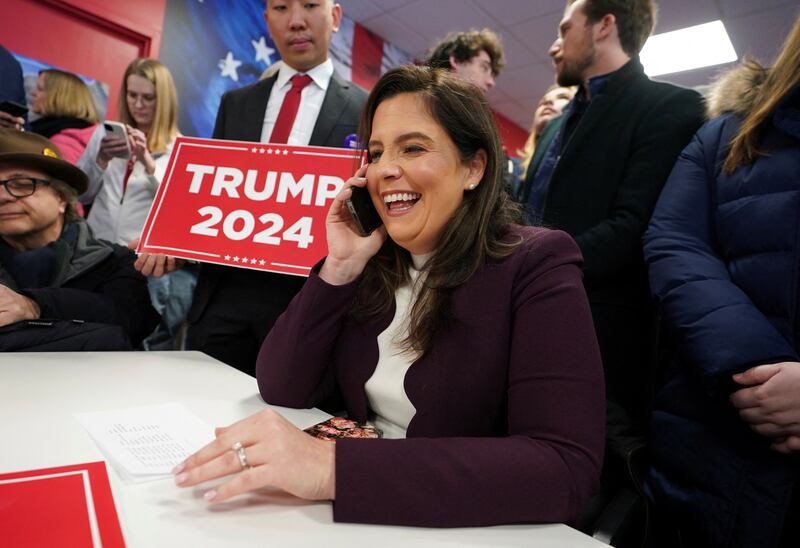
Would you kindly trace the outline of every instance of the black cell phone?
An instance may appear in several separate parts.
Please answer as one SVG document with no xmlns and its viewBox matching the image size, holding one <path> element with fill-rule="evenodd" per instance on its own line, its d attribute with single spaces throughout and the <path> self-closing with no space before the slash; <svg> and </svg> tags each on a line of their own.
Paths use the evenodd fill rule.
<svg viewBox="0 0 800 548">
<path fill-rule="evenodd" d="M 0 103 L 0 111 L 3 111 L 16 117 L 25 117 L 28 112 L 27 106 L 9 100 L 5 100 Z"/>
<path fill-rule="evenodd" d="M 347 206 L 362 236 L 368 236 L 377 228 L 383 224 L 366 187 L 359 187 L 351 187 L 352 193 L 350 198 L 346 200 Z"/>
</svg>

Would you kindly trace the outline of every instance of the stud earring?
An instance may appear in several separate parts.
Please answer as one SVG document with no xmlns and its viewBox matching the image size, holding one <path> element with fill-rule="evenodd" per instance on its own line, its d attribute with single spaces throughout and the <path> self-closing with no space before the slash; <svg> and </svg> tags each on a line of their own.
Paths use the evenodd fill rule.
<svg viewBox="0 0 800 548">
<path fill-rule="evenodd" d="M 468 187 L 469 190 L 474 190 L 476 187 L 476 185 L 474 184 L 470 184 Z"/>
</svg>

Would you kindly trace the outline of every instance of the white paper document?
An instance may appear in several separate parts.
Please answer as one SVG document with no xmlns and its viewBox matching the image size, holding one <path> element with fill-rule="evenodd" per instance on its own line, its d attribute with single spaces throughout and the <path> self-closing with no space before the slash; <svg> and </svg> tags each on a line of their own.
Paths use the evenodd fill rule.
<svg viewBox="0 0 800 548">
<path fill-rule="evenodd" d="M 182 405 L 177 403 L 162 404 L 108 411 L 81 413 L 74 415 L 81 425 L 87 430 L 105 457 L 123 479 L 135 482 L 160 479 L 169 475 L 174 466 L 215 438 L 213 428 L 204 422 Z"/>
</svg>

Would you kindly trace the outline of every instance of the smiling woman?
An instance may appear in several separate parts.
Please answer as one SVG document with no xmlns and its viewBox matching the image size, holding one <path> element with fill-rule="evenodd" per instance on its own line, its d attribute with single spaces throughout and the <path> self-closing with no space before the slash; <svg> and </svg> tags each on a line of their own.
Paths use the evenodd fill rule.
<svg viewBox="0 0 800 548">
<path fill-rule="evenodd" d="M 429 526 L 472 526 L 504 523 L 572 521 L 598 485 L 604 435 L 604 393 L 600 359 L 581 278 L 579 250 L 567 234 L 513 224 L 516 212 L 502 188 L 501 148 L 490 110 L 476 87 L 439 70 L 405 65 L 387 72 L 372 91 L 363 114 L 360 142 L 368 144 L 370 162 L 358 170 L 334 200 L 327 218 L 328 253 L 265 340 L 256 366 L 260 391 L 267 403 L 301 408 L 321 406 L 339 396 L 352 420 L 371 423 L 384 431 L 384 439 L 340 439 L 333 443 L 308 436 L 273 411 L 265 411 L 217 431 L 217 439 L 176 468 L 178 486 L 189 486 L 232 473 L 236 476 L 205 494 L 212 504 L 269 484 L 306 499 L 334 499 L 334 519 L 341 521 Z M 360 235 L 345 203 L 354 188 L 366 186 L 384 225 L 367 236 Z"/>
</svg>

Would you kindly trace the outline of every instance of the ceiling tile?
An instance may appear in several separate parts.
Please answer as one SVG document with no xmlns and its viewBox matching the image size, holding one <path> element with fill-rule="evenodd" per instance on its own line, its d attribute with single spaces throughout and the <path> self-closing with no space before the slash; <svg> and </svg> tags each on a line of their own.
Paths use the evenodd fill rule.
<svg viewBox="0 0 800 548">
<path fill-rule="evenodd" d="M 527 0 L 474 0 L 476 4 L 482 8 L 501 24 L 508 25 L 549 14 L 556 13 L 560 14 L 564 12 L 565 0 L 539 0 L 535 1 Z"/>
<path fill-rule="evenodd" d="M 369 0 L 339 0 L 338 3 L 342 6 L 343 14 L 349 18 L 358 21 L 363 21 L 367 19 L 381 15 L 386 11 L 386 8 L 380 3 Z"/>
<path fill-rule="evenodd" d="M 497 23 L 483 10 L 479 8 L 471 1 L 459 0 L 436 0 L 434 9 L 430 8 L 431 4 L 430 0 L 418 0 L 392 11 L 391 16 L 396 20 L 414 28 L 417 33 L 428 37 L 431 44 L 448 33 L 468 30 L 472 28 L 495 27 Z"/>
<path fill-rule="evenodd" d="M 506 66 L 505 70 L 520 68 L 528 65 L 534 62 L 541 62 L 546 60 L 546 54 L 544 57 L 530 49 L 526 43 L 521 41 L 511 32 L 507 30 L 503 32 L 498 32 L 502 45 Z"/>
<path fill-rule="evenodd" d="M 661 2 L 656 20 L 655 35 L 721 19 L 722 14 L 713 0 L 670 0 L 669 3 Z"/>
<path fill-rule="evenodd" d="M 737 63 L 727 63 L 725 64 L 702 68 L 654 77 L 654 80 L 663 81 L 685 87 L 693 88 L 701 91 L 708 86 L 709 83 L 713 81 L 716 76 L 734 66 Z"/>
<path fill-rule="evenodd" d="M 794 7 L 797 14 L 797 4 L 796 0 L 760 0 L 756 1 L 752 0 L 718 0 L 721 6 L 724 16 L 729 17 L 737 17 L 742 15 L 751 14 L 777 7 Z"/>
<path fill-rule="evenodd" d="M 360 23 L 366 28 L 382 37 L 385 40 L 391 42 L 399 48 L 413 55 L 422 48 L 423 52 L 427 47 L 429 39 L 427 37 L 416 32 L 412 26 L 407 25 L 399 20 L 392 14 L 384 14 Z"/>
<path fill-rule="evenodd" d="M 723 21 L 730 36 L 737 54 L 741 58 L 745 55 L 751 55 L 768 65 L 772 64 L 792 26 L 795 19 L 798 15 L 798 9 L 796 5 L 792 4 L 772 8 L 736 18 L 728 18 Z"/>
<path fill-rule="evenodd" d="M 538 57 L 537 61 L 548 58 L 548 51 L 556 37 L 558 26 L 562 16 L 560 11 L 529 20 L 506 27 L 511 34 L 516 38 L 526 44 L 529 50 L 535 53 Z"/>
</svg>

